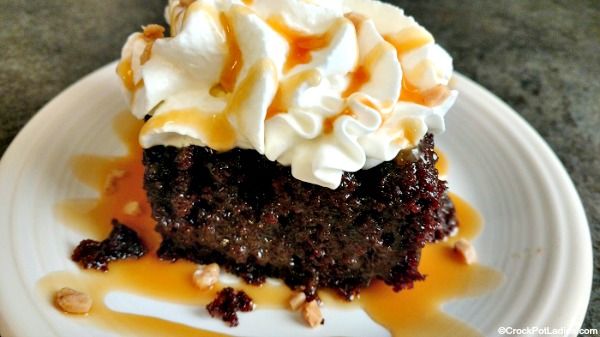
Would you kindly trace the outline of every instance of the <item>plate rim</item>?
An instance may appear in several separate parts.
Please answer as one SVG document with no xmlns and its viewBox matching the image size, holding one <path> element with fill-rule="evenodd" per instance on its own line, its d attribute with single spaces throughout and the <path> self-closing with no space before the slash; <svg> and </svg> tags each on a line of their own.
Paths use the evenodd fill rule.
<svg viewBox="0 0 600 337">
<path fill-rule="evenodd" d="M 572 326 L 581 327 L 587 312 L 592 287 L 593 271 L 593 259 L 591 235 L 588 220 L 579 194 L 573 182 L 566 169 L 556 154 L 538 132 L 519 114 L 506 103 L 484 87 L 455 70 L 453 79 L 457 85 L 469 91 L 476 92 L 480 99 L 498 107 L 502 111 L 497 113 L 506 113 L 517 128 L 530 136 L 527 141 L 531 143 L 551 165 L 545 167 L 560 179 L 556 182 L 564 193 L 559 196 L 565 207 L 576 219 L 577 236 L 584 239 L 585 243 L 574 246 L 580 251 L 577 255 L 590 262 L 585 264 L 585 269 L 579 277 L 578 289 L 584 289 L 586 302 L 576 306 L 577 312 L 573 314 L 571 318 Z M 21 174 L 13 171 L 24 164 L 18 165 L 19 154 L 17 150 L 25 146 L 34 133 L 45 119 L 54 117 L 54 106 L 78 88 L 83 86 L 116 65 L 116 60 L 97 69 L 70 85 L 55 96 L 39 110 L 32 117 L 13 139 L 0 160 L 0 191 L 6 191 L 4 180 L 9 181 L 6 185 L 10 186 L 10 177 Z M 16 327 L 10 324 L 11 318 L 19 315 L 19 310 L 7 310 L 6 308 L 16 307 L 14 302 L 6 300 L 6 295 L 9 291 L 13 296 L 17 290 L 27 298 L 17 305 L 20 308 L 32 308 L 24 304 L 29 304 L 39 309 L 35 304 L 35 299 L 31 297 L 25 284 L 17 273 L 0 278 L 0 333 L 3 337 L 22 336 L 26 334 L 27 327 Z M 10 241 L 3 238 L 9 238 L 9 235 L 0 235 L 0 264 L 0 268 L 5 271 L 16 271 L 16 266 L 9 263 L 12 259 Z M 12 194 L 0 193 L 0 218 L 8 222 L 0 226 L 0 233 L 10 229 L 10 218 L 4 218 L 5 214 L 12 209 Z M 35 315 L 39 322 L 51 328 L 42 315 Z M 14 289 L 16 283 L 7 281 L 17 281 L 18 289 Z M 14 190 L 19 186 L 15 185 L 11 188 Z"/>
</svg>

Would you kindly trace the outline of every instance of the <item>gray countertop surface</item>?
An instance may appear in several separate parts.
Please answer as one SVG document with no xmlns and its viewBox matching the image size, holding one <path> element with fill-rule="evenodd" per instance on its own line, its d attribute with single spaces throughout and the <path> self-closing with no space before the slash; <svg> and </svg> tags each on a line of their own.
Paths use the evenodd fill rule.
<svg viewBox="0 0 600 337">
<path fill-rule="evenodd" d="M 394 1 L 431 31 L 436 38 L 454 57 L 456 69 L 489 89 L 518 111 L 545 139 L 563 162 L 575 183 L 585 206 L 592 234 L 595 257 L 593 291 L 584 328 L 600 328 L 600 0 L 559 1 L 555 0 L 484 0 L 472 1 L 450 0 L 446 1 L 422 0 L 418 1 Z M 46 103 L 70 84 L 99 67 L 118 58 L 121 46 L 129 33 L 148 23 L 162 23 L 163 0 L 0 0 L 0 156 L 28 120 Z"/>
</svg>

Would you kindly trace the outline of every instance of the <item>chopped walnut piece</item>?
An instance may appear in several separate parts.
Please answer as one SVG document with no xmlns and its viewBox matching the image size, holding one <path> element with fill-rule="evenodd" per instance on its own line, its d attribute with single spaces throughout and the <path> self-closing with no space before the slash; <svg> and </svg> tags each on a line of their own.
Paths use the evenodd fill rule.
<svg viewBox="0 0 600 337">
<path fill-rule="evenodd" d="M 438 85 L 428 90 L 422 92 L 423 97 L 426 105 L 432 107 L 441 104 L 444 100 L 450 96 L 450 91 L 447 86 L 442 85 Z"/>
<path fill-rule="evenodd" d="M 165 28 L 163 26 L 155 24 L 151 24 L 147 26 L 143 26 L 143 34 L 146 41 L 146 45 L 144 51 L 140 57 L 140 61 L 143 66 L 146 62 L 150 59 L 153 45 L 155 40 L 164 37 Z"/>
<path fill-rule="evenodd" d="M 119 169 L 115 169 L 110 172 L 106 178 L 105 182 L 104 187 L 105 192 L 111 194 L 115 192 L 116 192 L 116 186 L 119 179 L 121 179 L 126 176 L 127 172 L 125 170 Z"/>
<path fill-rule="evenodd" d="M 144 37 L 151 40 L 155 40 L 164 37 L 165 28 L 163 26 L 156 24 L 149 24 L 151 25 L 143 26 L 142 28 Z"/>
<path fill-rule="evenodd" d="M 303 304 L 304 304 L 306 300 L 306 296 L 304 292 L 299 292 L 292 296 L 289 302 L 290 304 L 291 309 L 295 311 L 301 308 Z"/>
<path fill-rule="evenodd" d="M 475 249 L 470 242 L 464 239 L 459 239 L 454 245 L 454 250 L 460 254 L 466 264 L 472 264 L 476 262 L 477 262 L 477 257 Z"/>
<path fill-rule="evenodd" d="M 193 275 L 193 280 L 197 287 L 203 290 L 206 290 L 211 288 L 218 282 L 220 270 L 219 266 L 215 263 L 207 265 L 204 268 L 196 270 Z"/>
<path fill-rule="evenodd" d="M 302 316 L 305 321 L 309 326 L 313 328 L 318 326 L 324 324 L 324 319 L 318 304 L 316 300 L 312 300 L 314 301 L 307 302 L 302 306 L 301 311 Z"/>
<path fill-rule="evenodd" d="M 142 210 L 139 202 L 135 201 L 130 201 L 125 204 L 123 208 L 123 212 L 127 215 L 132 216 L 139 216 L 142 212 Z"/>
<path fill-rule="evenodd" d="M 84 314 L 88 313 L 91 309 L 92 305 L 92 300 L 90 296 L 86 294 L 70 288 L 65 287 L 59 290 L 56 294 L 55 299 L 56 303 L 64 312 L 72 314 Z"/>
</svg>

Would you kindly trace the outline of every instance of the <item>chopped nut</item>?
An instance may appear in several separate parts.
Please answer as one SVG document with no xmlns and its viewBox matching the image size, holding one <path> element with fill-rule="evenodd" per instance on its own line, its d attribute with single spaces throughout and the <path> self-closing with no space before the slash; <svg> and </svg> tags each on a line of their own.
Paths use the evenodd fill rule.
<svg viewBox="0 0 600 337">
<path fill-rule="evenodd" d="M 75 314 L 85 314 L 89 312 L 92 306 L 92 300 L 90 296 L 84 293 L 75 290 L 70 288 L 65 287 L 59 290 L 56 294 L 55 300 L 57 305 L 64 311 L 68 313 Z"/>
<path fill-rule="evenodd" d="M 140 58 L 140 63 L 143 65 L 150 59 L 154 42 L 156 40 L 164 37 L 165 28 L 163 26 L 155 24 L 151 24 L 147 26 L 143 26 L 143 33 L 146 44 L 145 48 Z"/>
<path fill-rule="evenodd" d="M 211 264 L 207 265 L 204 268 L 196 270 L 193 275 L 193 281 L 200 289 L 205 290 L 212 288 L 219 280 L 220 267 L 215 263 Z"/>
<path fill-rule="evenodd" d="M 449 96 L 450 96 L 450 92 L 446 85 L 439 85 L 423 92 L 422 93 L 423 97 L 427 106 L 435 106 L 441 103 Z"/>
<path fill-rule="evenodd" d="M 466 264 L 471 264 L 476 262 L 477 261 L 477 257 L 475 249 L 470 242 L 464 239 L 459 239 L 454 245 L 454 250 L 458 252 L 461 256 Z"/>
<path fill-rule="evenodd" d="M 316 300 L 310 301 L 312 302 L 307 302 L 303 305 L 301 309 L 301 313 L 303 318 L 310 327 L 315 327 L 324 323 L 324 319 L 318 304 Z"/>
<path fill-rule="evenodd" d="M 104 188 L 105 192 L 106 192 L 110 194 L 115 192 L 116 191 L 116 187 L 118 180 L 126 176 L 127 172 L 125 170 L 119 169 L 115 169 L 110 172 L 106 178 Z"/>
<path fill-rule="evenodd" d="M 295 311 L 301 308 L 303 304 L 304 304 L 306 300 L 306 296 L 304 292 L 299 292 L 292 296 L 289 302 L 290 304 L 291 309 Z"/>
<path fill-rule="evenodd" d="M 141 206 L 140 206 L 139 202 L 135 201 L 131 201 L 127 203 L 126 203 L 124 207 L 123 206 L 123 211 L 126 215 L 133 216 L 137 216 L 141 214 L 142 212 Z"/>
<path fill-rule="evenodd" d="M 155 40 L 159 38 L 163 38 L 164 36 L 165 29 L 163 26 L 156 24 L 149 24 L 151 25 L 143 26 L 142 28 L 144 37 L 151 40 Z"/>
</svg>

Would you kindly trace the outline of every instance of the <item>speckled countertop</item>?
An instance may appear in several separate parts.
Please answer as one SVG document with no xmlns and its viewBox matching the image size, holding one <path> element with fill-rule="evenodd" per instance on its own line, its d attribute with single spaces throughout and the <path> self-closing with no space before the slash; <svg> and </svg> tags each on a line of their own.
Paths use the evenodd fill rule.
<svg viewBox="0 0 600 337">
<path fill-rule="evenodd" d="M 456 69 L 489 89 L 518 111 L 542 136 L 559 156 L 574 180 L 585 206 L 592 233 L 595 253 L 593 293 L 584 327 L 600 329 L 600 82 L 600 0 L 559 1 L 555 0 L 480 0 L 467 2 L 459 0 L 421 0 L 417 1 L 394 1 L 431 31 L 439 42 L 454 56 Z M 0 0 L 0 155 L 32 115 L 67 86 L 91 71 L 117 58 L 122 44 L 128 34 L 143 24 L 162 21 L 163 0 Z"/>
</svg>

